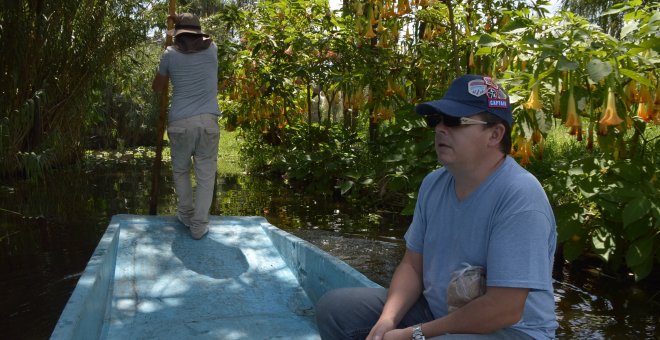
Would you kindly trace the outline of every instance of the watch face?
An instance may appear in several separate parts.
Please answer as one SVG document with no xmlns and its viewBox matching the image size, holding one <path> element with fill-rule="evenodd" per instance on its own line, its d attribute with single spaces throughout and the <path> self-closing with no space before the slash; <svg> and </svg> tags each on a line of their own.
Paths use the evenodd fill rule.
<svg viewBox="0 0 660 340">
<path fill-rule="evenodd" d="M 413 327 L 413 334 L 412 339 L 415 340 L 425 340 L 425 336 L 424 338 L 421 328 L 421 325 L 417 325 Z"/>
</svg>

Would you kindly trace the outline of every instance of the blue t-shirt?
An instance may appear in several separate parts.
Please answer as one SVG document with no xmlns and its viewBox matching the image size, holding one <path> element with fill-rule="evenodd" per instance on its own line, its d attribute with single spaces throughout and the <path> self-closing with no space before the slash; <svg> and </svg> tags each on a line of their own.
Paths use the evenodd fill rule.
<svg viewBox="0 0 660 340">
<path fill-rule="evenodd" d="M 217 99 L 218 68 L 217 49 L 216 43 L 211 43 L 210 47 L 203 51 L 192 53 L 181 53 L 171 46 L 167 47 L 161 58 L 158 72 L 162 75 L 169 76 L 173 86 L 171 105 L 168 116 L 168 121 L 171 122 L 201 114 L 213 114 L 220 115 Z"/>
<path fill-rule="evenodd" d="M 537 179 L 522 167 L 512 158 L 507 156 L 503 164 L 466 198 L 461 201 L 456 198 L 453 175 L 444 168 L 431 172 L 424 180 L 420 188 L 413 220 L 405 236 L 407 247 L 410 251 L 421 253 L 423 257 L 423 272 L 424 294 L 435 317 L 439 318 L 448 314 L 447 297 L 447 287 L 451 278 L 451 273 L 464 267 L 463 262 L 486 268 L 487 286 L 522 288 L 530 288 L 522 319 L 511 327 L 529 334 L 536 339 L 554 338 L 557 326 L 552 281 L 552 269 L 556 244 L 556 226 L 552 210 L 546 195 Z"/>
</svg>

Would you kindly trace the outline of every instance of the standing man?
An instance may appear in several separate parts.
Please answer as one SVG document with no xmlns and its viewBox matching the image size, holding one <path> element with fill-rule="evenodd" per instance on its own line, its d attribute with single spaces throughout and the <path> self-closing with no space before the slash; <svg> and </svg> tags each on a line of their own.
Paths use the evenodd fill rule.
<svg viewBox="0 0 660 340">
<path fill-rule="evenodd" d="M 195 15 L 187 13 L 172 16 L 175 23 L 174 33 L 174 45 L 167 47 L 161 57 L 159 68 L 152 85 L 153 91 L 160 92 L 167 86 L 167 82 L 171 80 L 173 89 L 171 105 L 168 116 L 168 126 L 167 130 L 170 144 L 173 177 L 177 199 L 177 219 L 190 229 L 192 238 L 199 240 L 208 232 L 209 212 L 211 205 L 217 167 L 217 157 L 219 138 L 219 130 L 218 119 L 220 112 L 217 100 L 217 74 L 218 70 L 217 47 L 206 33 L 202 32 L 199 18 Z M 194 164 L 196 183 L 193 203 L 193 193 L 190 170 Z"/>
<path fill-rule="evenodd" d="M 554 310 L 552 270 L 556 241 L 556 225 L 548 199 L 537 179 L 510 158 L 512 116 L 509 99 L 504 90 L 489 77 L 467 75 L 455 79 L 442 99 L 420 104 L 415 109 L 435 131 L 435 148 L 438 160 L 444 167 L 431 172 L 421 184 L 412 222 L 405 236 L 407 250 L 393 276 L 389 289 L 349 288 L 330 291 L 317 304 L 317 323 L 323 339 L 444 339 L 553 339 L 558 326 Z M 453 273 L 463 268 L 465 263 L 486 268 L 486 293 L 449 313 L 447 291 Z"/>
</svg>

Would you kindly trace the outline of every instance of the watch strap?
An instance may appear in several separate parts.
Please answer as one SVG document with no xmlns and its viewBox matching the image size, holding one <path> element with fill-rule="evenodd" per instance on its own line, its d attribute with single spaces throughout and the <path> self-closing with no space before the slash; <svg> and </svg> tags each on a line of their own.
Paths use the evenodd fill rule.
<svg viewBox="0 0 660 340">
<path fill-rule="evenodd" d="M 413 329 L 412 340 L 425 340 L 425 338 L 422 332 L 421 325 L 422 324 L 418 324 L 414 326 L 413 325 Z"/>
</svg>

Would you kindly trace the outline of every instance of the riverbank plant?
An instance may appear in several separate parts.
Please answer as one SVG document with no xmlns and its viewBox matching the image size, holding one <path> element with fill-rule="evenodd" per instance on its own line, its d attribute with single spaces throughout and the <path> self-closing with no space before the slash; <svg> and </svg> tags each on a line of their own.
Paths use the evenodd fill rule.
<svg viewBox="0 0 660 340">
<path fill-rule="evenodd" d="M 550 16 L 539 1 L 531 4 L 509 0 L 497 8 L 460 2 L 360 2 L 342 7 L 342 12 L 332 13 L 324 2 L 286 0 L 249 7 L 240 13 L 250 23 L 239 28 L 236 58 L 226 80 L 227 126 L 241 129 L 253 147 L 245 149 L 247 155 L 285 178 L 320 190 L 337 191 L 343 195 L 364 195 L 392 203 L 403 201 L 401 212 L 411 213 L 417 188 L 424 174 L 436 167 L 432 150 L 432 134 L 412 112 L 415 104 L 440 97 L 452 79 L 463 72 L 490 75 L 507 89 L 515 112 L 513 157 L 542 177 L 556 211 L 561 247 L 568 261 L 587 253 L 596 254 L 615 270 L 629 270 L 640 280 L 660 261 L 660 208 L 657 203 L 657 132 L 660 115 L 657 36 L 660 29 L 657 5 L 634 0 L 616 5 L 601 15 L 618 17 L 622 28 L 607 33 L 584 18 L 567 11 Z M 547 142 L 550 131 L 562 131 L 572 142 L 555 150 Z M 543 162 L 556 156 L 557 164 Z M 637 191 L 636 197 L 624 194 Z"/>
</svg>

